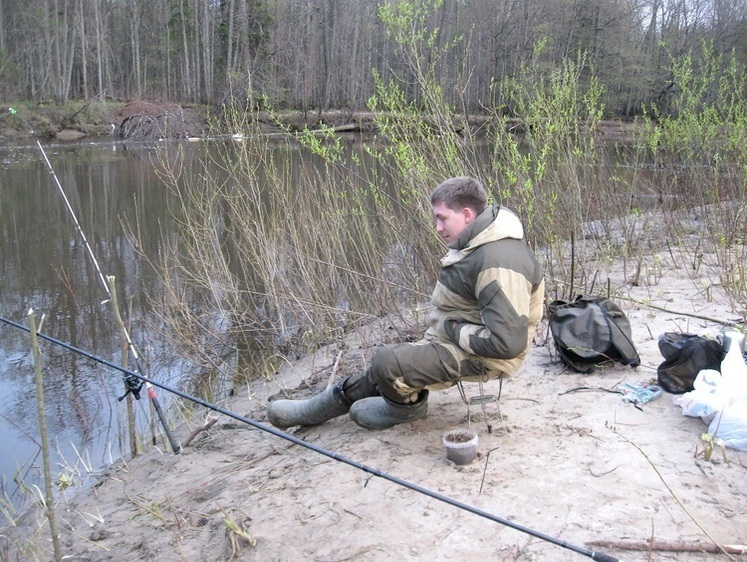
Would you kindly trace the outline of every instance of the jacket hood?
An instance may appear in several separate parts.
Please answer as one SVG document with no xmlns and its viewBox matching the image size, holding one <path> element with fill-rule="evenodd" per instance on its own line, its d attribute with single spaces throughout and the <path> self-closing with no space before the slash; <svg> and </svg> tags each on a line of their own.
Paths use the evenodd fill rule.
<svg viewBox="0 0 747 562">
<path fill-rule="evenodd" d="M 523 226 L 517 215 L 507 208 L 500 205 L 493 205 L 486 208 L 462 233 L 449 247 L 449 251 L 441 260 L 443 267 L 456 263 L 462 259 L 476 248 L 487 243 L 503 239 L 523 239 Z"/>
</svg>

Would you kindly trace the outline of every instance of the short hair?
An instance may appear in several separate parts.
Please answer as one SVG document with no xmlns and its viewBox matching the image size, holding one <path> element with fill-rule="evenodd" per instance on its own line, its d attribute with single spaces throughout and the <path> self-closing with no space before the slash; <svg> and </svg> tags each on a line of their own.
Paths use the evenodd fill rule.
<svg viewBox="0 0 747 562">
<path fill-rule="evenodd" d="M 431 205 L 435 205 L 439 203 L 443 203 L 452 210 L 457 211 L 468 206 L 478 215 L 484 211 L 487 205 L 487 192 L 481 183 L 472 177 L 464 176 L 462 177 L 454 177 L 446 180 L 436 187 L 431 196 Z"/>
</svg>

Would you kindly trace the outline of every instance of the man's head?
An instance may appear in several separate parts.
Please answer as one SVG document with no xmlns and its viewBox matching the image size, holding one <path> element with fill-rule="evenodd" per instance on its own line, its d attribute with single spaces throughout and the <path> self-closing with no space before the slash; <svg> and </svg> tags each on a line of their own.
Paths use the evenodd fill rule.
<svg viewBox="0 0 747 562">
<path fill-rule="evenodd" d="M 435 220 L 437 233 L 449 244 L 456 240 L 469 224 L 486 209 L 487 201 L 487 194 L 481 183 L 472 177 L 455 177 L 447 180 L 440 184 L 433 192 L 431 196 L 431 203 Z"/>
</svg>

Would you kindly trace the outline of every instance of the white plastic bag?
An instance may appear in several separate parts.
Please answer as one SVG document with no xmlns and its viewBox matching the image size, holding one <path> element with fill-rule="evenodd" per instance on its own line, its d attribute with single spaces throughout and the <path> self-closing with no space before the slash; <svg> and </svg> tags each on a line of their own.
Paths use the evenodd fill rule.
<svg viewBox="0 0 747 562">
<path fill-rule="evenodd" d="M 681 406 L 682 414 L 691 417 L 699 417 L 707 424 L 711 422 L 717 412 L 721 411 L 727 400 L 723 393 L 722 380 L 721 372 L 709 369 L 699 371 L 693 384 L 694 390 L 688 392 L 675 399 L 675 403 Z"/>
<path fill-rule="evenodd" d="M 721 439 L 726 447 L 747 451 L 747 365 L 742 357 L 741 348 L 744 336 L 735 331 L 725 334 L 724 343 L 728 345 L 728 351 L 722 362 L 720 372 L 713 370 L 703 370 L 698 373 L 693 385 L 694 390 L 681 395 L 675 402 L 681 406 L 683 415 L 701 418 L 709 426 L 708 433 L 717 439 Z"/>
<path fill-rule="evenodd" d="M 725 446 L 730 448 L 747 451 L 747 401 L 739 401 L 731 404 L 715 415 L 709 426 L 708 433 L 723 441 Z"/>
</svg>

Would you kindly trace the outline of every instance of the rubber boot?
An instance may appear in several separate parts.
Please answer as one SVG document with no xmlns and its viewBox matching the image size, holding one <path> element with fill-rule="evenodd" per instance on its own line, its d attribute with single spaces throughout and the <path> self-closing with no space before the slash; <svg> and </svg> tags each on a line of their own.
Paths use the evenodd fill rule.
<svg viewBox="0 0 747 562">
<path fill-rule="evenodd" d="M 409 404 L 398 403 L 381 396 L 362 399 L 355 402 L 350 409 L 350 417 L 357 425 L 369 429 L 384 429 L 398 424 L 415 421 L 426 416 L 427 408 L 428 391 L 421 391 L 419 398 L 416 402 Z"/>
<path fill-rule="evenodd" d="M 335 385 L 327 387 L 323 392 L 308 399 L 300 400 L 278 400 L 268 403 L 267 416 L 271 424 L 282 429 L 300 425 L 317 425 L 348 412 L 352 403 L 344 395 L 342 389 L 344 380 Z"/>
</svg>

